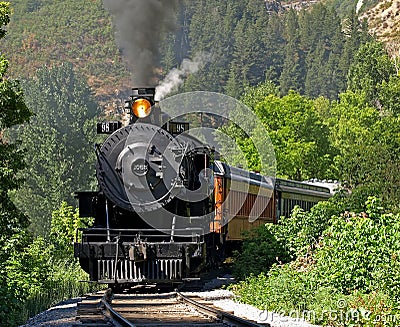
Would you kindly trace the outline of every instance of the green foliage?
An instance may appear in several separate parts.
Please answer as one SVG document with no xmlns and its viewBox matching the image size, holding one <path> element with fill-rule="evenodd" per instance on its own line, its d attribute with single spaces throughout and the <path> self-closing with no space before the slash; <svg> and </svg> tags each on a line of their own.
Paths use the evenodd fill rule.
<svg viewBox="0 0 400 327">
<path fill-rule="evenodd" d="M 0 113 L 0 130 L 16 125 L 21 124 L 27 121 L 31 115 L 31 113 L 25 104 L 23 95 L 22 90 L 18 81 L 9 80 L 5 78 L 8 66 L 8 61 L 4 57 L 0 57 L 0 105 L 2 109 Z"/>
<path fill-rule="evenodd" d="M 379 199 L 370 197 L 365 205 L 366 211 L 359 213 L 344 212 L 343 214 L 334 214 L 323 228 L 322 236 L 314 240 L 315 246 L 311 247 L 297 246 L 304 251 L 293 262 L 282 265 L 274 265 L 269 271 L 256 276 L 254 275 L 232 287 L 243 302 L 255 305 L 261 309 L 286 314 L 296 312 L 300 318 L 305 318 L 314 323 L 333 326 L 341 326 L 349 324 L 356 326 L 396 326 L 396 316 L 399 312 L 398 304 L 400 293 L 399 282 L 400 248 L 398 241 L 400 230 L 400 215 L 388 214 Z M 302 231 L 311 230 L 315 228 L 296 228 L 294 220 L 291 224 L 292 230 L 288 234 L 288 243 L 296 246 L 295 233 L 302 239 Z M 318 210 L 314 211 L 315 216 L 307 218 L 307 222 L 320 215 L 329 215 L 338 210 L 324 203 Z"/>
<path fill-rule="evenodd" d="M 360 91 L 365 92 L 367 99 L 371 105 L 375 105 L 376 101 L 378 101 L 379 97 L 378 93 L 379 85 L 384 82 L 389 82 L 390 76 L 395 74 L 395 67 L 386 52 L 382 43 L 374 41 L 376 42 L 369 42 L 359 48 L 361 49 L 357 53 L 354 61 L 350 66 L 348 78 L 348 88 L 352 91 Z"/>
<path fill-rule="evenodd" d="M 272 81 L 268 81 L 253 87 L 247 87 L 241 99 L 242 102 L 250 108 L 254 109 L 255 108 L 257 104 L 261 102 L 267 98 L 267 96 L 272 95 L 278 96 L 279 94 L 279 89 Z"/>
<path fill-rule="evenodd" d="M 291 9 L 285 16 L 285 36 L 287 43 L 285 50 L 285 58 L 283 63 L 282 72 L 279 79 L 281 94 L 285 95 L 291 90 L 296 90 L 303 93 L 304 91 L 304 77 L 306 68 L 305 59 L 305 54 L 300 47 L 299 22 L 298 16 L 295 10 Z"/>
<path fill-rule="evenodd" d="M 245 281 L 241 282 L 237 285 L 233 286 L 233 291 L 240 297 L 240 301 L 246 303 L 254 305 L 260 309 L 277 312 L 284 312 L 288 313 L 292 310 L 306 310 L 308 306 L 310 299 L 315 296 L 316 287 L 310 283 L 308 276 L 314 274 L 311 272 L 298 272 L 292 264 L 279 265 L 281 266 L 276 265 L 269 271 L 268 275 L 262 273 L 257 276 L 250 276 Z"/>
<path fill-rule="evenodd" d="M 267 273 L 274 263 L 286 263 L 314 249 L 317 244 L 322 233 L 329 225 L 330 220 L 332 216 L 340 212 L 343 204 L 335 199 L 317 203 L 308 213 L 296 205 L 290 217 L 281 217 L 276 225 L 271 224 L 267 224 L 258 228 L 247 234 L 243 243 L 242 249 L 236 259 L 234 266 L 235 275 L 242 279 L 252 274 Z"/>
<path fill-rule="evenodd" d="M 11 143 L 7 136 L 10 128 L 17 124 L 21 124 L 29 120 L 31 113 L 25 104 L 22 92 L 18 82 L 6 78 L 8 66 L 8 61 L 1 55 L 0 60 L 0 173 L 0 283 L 0 321 L 7 321 L 11 325 L 15 323 L 19 317 L 18 312 L 22 305 L 23 290 L 21 290 L 17 284 L 9 283 L 10 261 L 17 250 L 22 250 L 26 244 L 26 236 L 21 231 L 28 225 L 28 218 L 18 210 L 10 199 L 9 192 L 16 189 L 21 185 L 22 181 L 18 174 L 20 170 L 24 167 L 24 158 L 18 142 Z M 4 25 L 8 24 L 10 17 L 10 12 L 9 3 L 0 2 L 0 39 L 5 35 Z"/>
<path fill-rule="evenodd" d="M 51 267 L 52 273 L 45 286 L 30 294 L 28 298 L 25 300 L 21 311 L 20 320 L 24 321 L 29 318 L 47 309 L 51 306 L 61 301 L 83 295 L 84 294 L 98 290 L 99 286 L 95 284 L 83 283 L 79 281 L 87 280 L 87 275 L 80 267 L 78 261 L 64 260 L 54 262 Z"/>
<path fill-rule="evenodd" d="M 324 95 L 330 98 L 336 98 L 338 93 L 344 89 L 346 76 L 350 62 L 341 58 L 352 57 L 361 43 L 357 35 L 367 33 L 354 25 L 352 39 L 342 32 L 342 25 L 333 5 L 318 4 L 307 10 L 282 12 L 278 5 L 273 13 L 268 11 L 262 0 L 228 1 L 205 0 L 198 2 L 184 0 L 177 15 L 177 30 L 175 34 L 166 36 L 160 46 L 161 51 L 160 66 L 163 75 L 180 63 L 184 57 L 193 57 L 200 52 L 211 54 L 211 60 L 196 74 L 190 76 L 183 87 L 182 91 L 205 90 L 224 92 L 239 99 L 246 85 L 254 86 L 266 80 L 271 80 L 282 85 L 282 96 L 292 89 L 310 96 Z M 33 77 L 36 70 L 46 64 L 50 67 L 68 61 L 73 63 L 99 95 L 113 94 L 115 88 L 126 88 L 129 75 L 124 65 L 120 50 L 116 46 L 110 14 L 103 8 L 101 0 L 85 1 L 74 0 L 63 3 L 53 0 L 19 0 L 13 2 L 15 14 L 10 24 L 9 37 L 0 49 L 10 57 L 13 65 L 11 75 L 21 77 Z"/>
<path fill-rule="evenodd" d="M 348 91 L 340 95 L 340 101 L 331 106 L 328 122 L 331 126 L 331 141 L 339 153 L 335 158 L 339 178 L 349 186 L 360 199 L 359 204 L 365 202 L 368 196 L 379 194 L 386 203 L 394 208 L 398 207 L 400 196 L 398 189 L 400 183 L 397 172 L 399 168 L 399 131 L 398 116 L 390 114 L 386 115 L 381 114 L 374 108 L 370 106 L 366 93 Z M 356 209 L 361 206 L 352 207 Z"/>
<path fill-rule="evenodd" d="M 55 249 L 55 256 L 60 259 L 64 259 L 65 258 L 71 260 L 73 257 L 73 252 L 72 243 L 79 239 L 79 233 L 77 233 L 78 228 L 88 227 L 93 221 L 93 219 L 85 218 L 80 218 L 78 210 L 67 204 L 66 202 L 62 202 L 60 208 L 52 212 L 52 216 L 50 236 L 50 240 Z"/>
<path fill-rule="evenodd" d="M 400 116 L 400 105 L 398 100 L 400 96 L 400 77 L 397 75 L 391 75 L 388 81 L 382 81 L 378 86 L 378 93 L 379 99 L 378 99 L 380 107 L 383 112 L 382 114 Z"/>
<path fill-rule="evenodd" d="M 290 258 L 288 251 L 284 248 L 284 243 L 280 242 L 274 234 L 267 226 L 262 226 L 247 233 L 245 236 L 240 254 L 237 254 L 234 265 L 234 275 L 241 279 L 252 274 L 256 275 L 262 272 L 266 272 L 275 264 L 279 262 L 288 262 Z"/>
<path fill-rule="evenodd" d="M 84 221 L 80 218 L 76 210 L 63 202 L 59 209 L 54 212 L 51 229 L 51 234 L 48 240 L 38 237 L 34 239 L 26 232 L 21 232 L 8 239 L 2 249 L 4 261 L 0 266 L 1 273 L 5 275 L 4 284 L 0 285 L 2 299 L 6 301 L 0 307 L 0 319 L 5 317 L 10 313 L 9 326 L 21 324 L 30 317 L 46 309 L 57 302 L 86 293 L 97 288 L 97 285 L 91 285 L 78 282 L 82 280 L 86 280 L 87 276 L 81 269 L 78 262 L 73 256 L 72 240 L 76 234 L 76 228 L 83 227 L 89 221 Z"/>
<path fill-rule="evenodd" d="M 9 5 L 11 5 L 7 2 L 0 2 L 0 39 L 4 37 L 6 33 L 6 30 L 2 28 L 4 27 L 2 26 L 8 25 L 10 21 L 10 12 Z M 3 64 L 2 62 L 1 67 L 3 67 L 4 63 Z M 3 69 L 1 69 L 2 74 L 3 73 Z"/>
<path fill-rule="evenodd" d="M 367 209 L 366 213 L 355 214 L 346 212 L 341 216 L 333 218 L 330 227 L 325 230 L 320 244 L 315 256 L 319 279 L 322 284 L 329 284 L 345 294 L 354 290 L 358 290 L 368 293 L 380 289 L 386 291 L 389 296 L 397 301 L 400 299 L 400 289 L 398 285 L 400 261 L 400 247 L 397 240 L 400 234 L 399 216 L 382 213 L 383 209 L 377 199 L 370 198 L 366 205 Z"/>
<path fill-rule="evenodd" d="M 277 225 L 268 225 L 266 226 L 275 236 L 280 243 L 284 245 L 285 248 L 293 259 L 311 250 L 317 245 L 319 238 L 324 230 L 328 227 L 332 216 L 341 211 L 341 204 L 335 199 L 330 199 L 330 200 L 318 203 L 308 212 L 297 206 L 294 208 L 290 217 L 281 217 Z"/>
<path fill-rule="evenodd" d="M 19 290 L 19 295 L 23 300 L 31 294 L 38 291 L 45 286 L 47 280 L 51 274 L 51 268 L 49 260 L 51 250 L 49 246 L 43 238 L 36 238 L 31 244 L 23 233 L 21 233 L 7 244 L 10 249 L 7 253 L 10 258 L 6 261 L 7 271 L 7 276 L 11 285 Z M 15 246 L 17 242 L 26 244 L 25 248 L 21 250 L 19 247 Z M 22 240 L 17 238 L 25 238 Z"/>
<path fill-rule="evenodd" d="M 229 3 L 222 5 L 211 0 L 191 5 L 189 12 L 193 12 L 189 26 L 189 46 L 192 53 L 199 51 L 208 51 L 215 55 L 216 65 L 211 65 L 191 78 L 184 90 L 191 90 L 194 86 L 216 91 L 223 90 L 232 96 L 238 97 L 243 93 L 244 87 L 257 85 L 265 80 L 270 80 L 279 84 L 282 96 L 293 90 L 314 97 L 322 95 L 335 99 L 339 92 L 345 89 L 345 81 L 350 62 L 342 59 L 343 54 L 350 55 L 356 52 L 361 43 L 357 33 L 368 34 L 354 25 L 354 36 L 350 41 L 342 31 L 341 21 L 333 8 L 322 4 L 316 4 L 311 9 L 298 12 L 291 10 L 284 13 L 267 13 L 262 1 L 248 1 L 238 4 Z M 207 75 L 214 77 L 205 85 L 203 84 Z M 204 11 L 212 13 L 204 17 Z M 219 81 L 215 84 L 214 75 Z"/>
<path fill-rule="evenodd" d="M 322 99 L 312 100 L 308 99 L 295 92 L 291 91 L 288 95 L 281 97 L 277 96 L 277 89 L 272 82 L 261 84 L 255 88 L 249 87 L 243 98 L 244 104 L 251 108 L 263 124 L 262 126 L 251 126 L 252 134 L 248 136 L 236 126 L 231 125 L 223 131 L 231 138 L 235 140 L 244 155 L 237 155 L 238 151 L 227 146 L 224 153 L 232 152 L 230 164 L 234 165 L 247 163 L 249 170 L 259 171 L 270 176 L 275 176 L 275 166 L 272 170 L 267 163 L 275 162 L 275 156 L 277 165 L 276 174 L 280 177 L 298 180 L 313 178 L 334 178 L 336 174 L 333 159 L 336 152 L 329 137 L 329 126 L 323 122 L 320 111 L 324 105 Z M 249 124 L 247 117 L 235 117 L 236 121 L 242 121 Z M 270 138 L 271 144 L 266 144 L 266 138 Z M 267 150 L 261 153 L 260 146 Z M 269 136 L 265 135 L 266 130 Z M 265 167 L 269 169 L 261 169 Z"/>
<path fill-rule="evenodd" d="M 255 113 L 260 118 L 268 132 L 275 150 L 277 162 L 277 172 L 278 176 L 298 180 L 302 180 L 317 177 L 322 178 L 331 177 L 333 153 L 333 149 L 330 145 L 329 138 L 329 128 L 323 123 L 318 114 L 312 100 L 308 100 L 297 93 L 292 92 L 282 98 L 272 95 L 265 97 L 263 101 L 258 103 L 254 109 Z"/>
<path fill-rule="evenodd" d="M 25 87 L 29 106 L 35 108 L 36 116 L 31 126 L 20 126 L 10 134 L 10 128 L 28 121 L 32 113 L 25 104 L 22 89 L 19 83 L 6 78 L 8 61 L 1 57 L 0 62 L 0 234 L 0 322 L 7 321 L 7 326 L 14 326 L 23 323 L 31 314 L 35 314 L 57 301 L 83 291 L 77 280 L 86 278 L 72 257 L 71 245 L 67 246 L 63 229 L 70 223 L 74 226 L 79 226 L 81 222 L 74 220 L 68 221 L 69 216 L 64 212 L 71 210 L 64 205 L 54 217 L 55 223 L 62 221 L 52 229 L 57 236 L 64 249 L 57 248 L 42 237 L 33 239 L 26 229 L 28 222 L 27 216 L 19 211 L 10 198 L 10 193 L 16 194 L 24 181 L 40 181 L 35 185 L 47 191 L 51 180 L 61 165 L 65 170 L 72 169 L 81 179 L 86 173 L 79 175 L 78 169 L 74 170 L 75 158 L 71 156 L 65 162 L 61 156 L 64 145 L 68 149 L 68 141 L 75 156 L 85 158 L 85 148 L 78 142 L 89 141 L 86 137 L 90 124 L 87 117 L 92 118 L 97 108 L 90 100 L 88 88 L 82 83 L 75 80 L 71 65 L 65 69 L 43 70 L 40 76 L 42 84 L 37 86 Z M 9 5 L 0 1 L 0 24 L 6 24 L 9 20 Z M 36 198 L 27 196 L 25 209 L 39 208 L 40 199 L 35 203 Z M 55 165 L 44 178 L 39 179 L 51 157 Z M 22 142 L 16 140 L 12 143 L 7 136 L 14 133 Z M 47 147 L 55 150 L 53 153 L 39 150 Z M 68 133 L 72 130 L 79 131 L 74 134 L 68 140 Z M 49 135 L 48 131 L 57 131 L 59 138 L 54 137 L 55 133 Z M 65 188 L 66 184 L 60 184 L 56 186 Z M 21 150 L 21 142 L 26 149 Z M 25 174 L 20 173 L 25 167 Z M 31 215 L 35 210 L 28 210 Z M 73 232 L 69 229 L 68 236 Z M 73 294 L 67 290 L 73 290 Z"/>
<path fill-rule="evenodd" d="M 268 276 L 264 274 L 249 277 L 244 281 L 230 287 L 239 298 L 240 302 L 253 305 L 260 309 L 265 311 L 259 318 L 274 316 L 274 321 L 285 321 L 290 317 L 300 321 L 304 319 L 313 324 L 338 327 L 345 326 L 397 326 L 399 313 L 396 302 L 383 292 L 379 290 L 368 294 L 356 291 L 348 295 L 342 294 L 334 288 L 321 286 L 315 281 L 316 277 L 314 271 L 299 271 L 295 264 L 287 264 L 282 266 L 276 266 L 269 272 Z"/>
<path fill-rule="evenodd" d="M 94 153 L 93 148 L 95 133 L 95 118 L 97 114 L 97 106 L 93 99 L 92 94 L 86 83 L 75 73 L 72 64 L 64 64 L 59 67 L 55 67 L 51 69 L 43 68 L 37 72 L 37 78 L 25 82 L 24 86 L 28 105 L 36 113 L 29 126 L 20 127 L 17 132 L 26 151 L 25 155 L 29 164 L 22 174 L 26 180 L 23 188 L 15 194 L 15 202 L 27 213 L 32 217 L 31 228 L 35 234 L 45 235 L 49 232 L 52 211 L 64 200 L 73 204 L 73 193 L 78 190 L 90 190 L 94 181 L 91 177 L 94 163 Z"/>
<path fill-rule="evenodd" d="M 299 30 L 301 45 L 305 50 L 306 56 L 305 60 L 306 66 L 306 70 L 304 79 L 304 93 L 313 98 L 320 96 L 325 96 L 332 99 L 336 98 L 339 92 L 345 89 L 345 84 L 344 82 L 348 67 L 341 67 L 339 64 L 346 40 L 345 36 L 341 30 L 341 21 L 337 15 L 336 11 L 328 7 L 325 4 L 317 3 L 310 11 L 306 11 L 300 15 L 301 18 L 299 23 L 301 27 Z M 319 23 L 324 20 L 324 24 Z M 357 43 L 353 45 L 357 48 Z"/>
</svg>

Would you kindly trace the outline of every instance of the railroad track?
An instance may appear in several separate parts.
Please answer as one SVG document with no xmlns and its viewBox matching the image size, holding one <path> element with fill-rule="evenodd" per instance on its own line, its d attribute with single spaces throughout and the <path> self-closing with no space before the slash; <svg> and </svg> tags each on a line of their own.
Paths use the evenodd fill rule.
<svg viewBox="0 0 400 327">
<path fill-rule="evenodd" d="M 194 295 L 188 296 L 176 291 L 162 294 L 113 294 L 109 291 L 90 295 L 83 300 L 78 306 L 77 326 L 93 327 L 96 326 L 102 327 L 108 326 L 151 327 L 157 326 L 170 327 L 178 326 L 213 327 L 232 326 L 243 327 L 270 326 L 268 325 L 262 325 L 232 315 L 232 313 L 224 312 L 214 307 L 212 303 Z"/>
</svg>

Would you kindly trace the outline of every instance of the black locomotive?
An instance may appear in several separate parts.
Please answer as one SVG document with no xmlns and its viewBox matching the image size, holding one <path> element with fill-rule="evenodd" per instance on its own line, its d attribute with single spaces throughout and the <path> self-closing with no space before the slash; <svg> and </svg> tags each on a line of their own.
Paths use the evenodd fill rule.
<svg viewBox="0 0 400 327">
<path fill-rule="evenodd" d="M 126 106 L 131 113 L 130 123 L 124 127 L 115 122 L 99 123 L 97 132 L 110 134 L 103 144 L 96 146 L 97 160 L 96 171 L 99 187 L 98 192 L 78 192 L 80 215 L 95 218 L 93 227 L 80 230 L 82 240 L 74 245 L 74 252 L 84 270 L 89 274 L 92 281 L 114 285 L 137 283 L 178 283 L 197 276 L 206 268 L 218 264 L 223 259 L 225 250 L 242 239 L 242 231 L 270 222 L 275 223 L 281 214 L 287 215 L 296 204 L 308 208 L 315 203 L 330 196 L 329 189 L 292 181 L 278 180 L 274 183 L 270 178 L 229 166 L 219 161 L 211 148 L 188 134 L 189 123 L 180 121 L 170 121 L 154 100 L 155 88 L 136 88 Z M 260 208 L 256 217 L 249 217 L 254 207 Z"/>
</svg>

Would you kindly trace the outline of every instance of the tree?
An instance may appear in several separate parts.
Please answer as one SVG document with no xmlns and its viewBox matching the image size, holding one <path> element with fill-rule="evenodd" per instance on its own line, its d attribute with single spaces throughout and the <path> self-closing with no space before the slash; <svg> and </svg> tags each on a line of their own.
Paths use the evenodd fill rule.
<svg viewBox="0 0 400 327">
<path fill-rule="evenodd" d="M 265 36 L 269 34 L 269 28 L 270 18 L 267 14 L 266 8 L 260 1 L 254 0 L 249 0 L 246 4 L 240 20 L 236 24 L 234 31 L 232 58 L 230 65 L 230 73 L 229 86 L 236 84 L 236 86 L 242 87 L 240 94 L 243 94 L 244 89 L 243 86 L 256 85 L 264 81 L 269 67 L 268 60 L 272 55 L 272 51 L 267 48 L 268 40 Z"/>
<path fill-rule="evenodd" d="M 360 46 L 372 41 L 374 39 L 369 35 L 368 28 L 368 24 L 366 20 L 360 22 L 357 15 L 354 10 L 350 15 L 343 20 L 343 32 L 345 39 L 343 46 L 343 50 L 340 56 L 339 64 L 338 65 L 338 69 L 341 73 L 342 78 L 345 85 L 341 90 L 342 92 L 346 90 L 347 86 L 347 76 L 350 67 L 353 62 L 356 55 L 360 48 Z"/>
<path fill-rule="evenodd" d="M 338 152 L 335 159 L 340 179 L 359 197 L 358 202 L 363 204 L 369 196 L 378 195 L 384 200 L 386 204 L 398 209 L 398 205 L 400 198 L 400 181 L 398 172 L 400 163 L 400 130 L 399 117 L 391 115 L 383 115 L 375 108 L 370 105 L 367 93 L 348 91 L 340 95 L 340 100 L 331 107 L 331 139 Z"/>
<path fill-rule="evenodd" d="M 298 180 L 302 180 L 312 178 L 334 178 L 333 165 L 334 150 L 329 141 L 329 127 L 323 123 L 314 104 L 314 100 L 310 100 L 303 97 L 298 93 L 292 91 L 286 96 L 282 97 L 272 94 L 272 88 L 262 89 L 266 87 L 260 86 L 261 90 L 259 94 L 253 90 L 248 95 L 243 97 L 245 103 L 252 107 L 268 132 L 275 150 L 277 165 L 277 176 Z M 269 96 L 265 94 L 271 89 Z M 251 157 L 251 153 L 247 156 Z"/>
<path fill-rule="evenodd" d="M 204 53 L 209 55 L 210 59 L 196 74 L 189 77 L 184 86 L 184 91 L 201 90 L 206 90 L 219 92 L 222 91 L 229 77 L 229 71 L 228 66 L 232 59 L 233 30 L 236 24 L 239 8 L 235 3 L 229 3 L 213 0 L 207 0 L 189 4 L 192 11 L 191 19 L 188 36 L 190 41 L 190 53 L 193 57 L 200 53 Z"/>
<path fill-rule="evenodd" d="M 25 104 L 22 91 L 18 82 L 6 78 L 8 62 L 2 55 L 0 58 L 0 304 L 0 321 L 8 321 L 11 325 L 15 320 L 17 316 L 13 316 L 20 303 L 15 288 L 9 285 L 6 272 L 6 261 L 9 257 L 9 248 L 17 248 L 26 242 L 19 241 L 17 235 L 28 225 L 28 218 L 15 207 L 10 197 L 10 191 L 18 189 L 23 181 L 18 174 L 24 166 L 24 154 L 20 147 L 20 143 L 16 141 L 13 144 L 7 136 L 9 130 L 14 126 L 28 121 L 32 113 Z M 0 38 L 3 38 L 6 32 L 3 27 L 9 23 L 10 19 L 10 10 L 9 3 L 4 2 L 0 2 Z"/>
<path fill-rule="evenodd" d="M 341 22 L 335 11 L 324 4 L 318 4 L 314 5 L 311 10 L 302 12 L 299 20 L 301 40 L 300 45 L 306 54 L 305 62 L 307 66 L 305 80 L 305 94 L 314 98 L 320 96 L 324 96 L 333 99 L 337 98 L 338 93 L 344 89 L 344 81 L 347 71 L 343 71 L 339 65 L 345 39 L 345 35 L 342 33 Z"/>
<path fill-rule="evenodd" d="M 91 181 L 93 181 L 94 153 L 93 149 L 95 128 L 94 119 L 97 113 L 97 106 L 93 100 L 91 92 L 87 85 L 76 75 L 71 64 L 66 64 L 50 69 L 44 68 L 38 71 L 36 79 L 29 80 L 24 84 L 28 103 L 35 113 L 35 117 L 29 126 L 21 127 L 19 131 L 29 164 L 23 174 L 26 180 L 24 186 L 16 195 L 16 201 L 21 208 L 32 217 L 31 229 L 37 234 L 46 235 L 49 231 L 52 211 L 63 201 L 73 202 L 73 192 L 80 190 L 87 190 L 91 188 Z"/>
<path fill-rule="evenodd" d="M 400 105 L 399 101 L 400 95 L 400 78 L 397 74 L 396 76 L 390 76 L 388 81 L 384 81 L 379 85 L 377 90 L 378 92 L 379 109 L 384 113 L 382 114 L 400 116 Z"/>
<path fill-rule="evenodd" d="M 249 107 L 253 109 L 254 109 L 256 105 L 260 102 L 264 101 L 267 96 L 272 95 L 278 96 L 279 94 L 279 89 L 273 82 L 269 81 L 262 83 L 254 87 L 249 87 L 245 89 L 245 92 L 241 99 L 241 101 Z"/>
<path fill-rule="evenodd" d="M 323 42 L 319 41 L 317 47 L 312 52 L 308 54 L 307 59 L 308 67 L 305 82 L 305 94 L 311 97 L 315 98 L 321 95 L 326 95 L 327 87 L 328 87 L 327 82 L 328 77 L 327 74 L 327 68 L 325 63 L 327 62 L 329 54 L 326 50 Z"/>
<path fill-rule="evenodd" d="M 264 50 L 265 81 L 270 80 L 277 84 L 282 71 L 283 63 L 285 56 L 285 41 L 283 37 L 283 33 L 284 27 L 282 18 L 280 14 L 273 14 L 269 16 L 268 23 L 263 36 Z"/>
<path fill-rule="evenodd" d="M 7 136 L 7 131 L 14 126 L 28 121 L 32 113 L 25 104 L 23 94 L 19 82 L 7 79 L 5 76 L 8 68 L 8 62 L 4 57 L 0 57 L 0 161 L 0 231 L 1 245 L 10 236 L 27 225 L 27 217 L 17 210 L 10 198 L 9 192 L 20 187 L 22 180 L 18 173 L 24 166 L 24 154 L 20 146 L 19 142 L 12 143 Z M 0 37 L 5 36 L 5 31 L 2 27 L 8 23 L 10 18 L 10 13 L 9 4 L 4 2 L 0 2 Z"/>
<path fill-rule="evenodd" d="M 384 48 L 382 43 L 374 41 L 375 42 L 369 42 L 362 46 L 361 47 L 356 55 L 355 59 L 350 68 L 348 76 L 348 89 L 355 92 L 360 91 L 365 92 L 367 99 L 372 106 L 379 106 L 378 99 L 379 99 L 378 92 L 379 85 L 390 80 L 390 76 L 395 75 L 396 71 L 394 66 Z"/>
<path fill-rule="evenodd" d="M 312 178 L 330 178 L 334 177 L 333 168 L 333 155 L 334 151 L 329 141 L 329 129 L 322 121 L 314 105 L 313 100 L 306 99 L 298 93 L 290 92 L 288 95 L 281 98 L 271 95 L 262 102 L 257 105 L 255 109 L 256 113 L 262 120 L 270 134 L 271 139 L 274 146 L 277 160 L 277 172 L 279 176 L 297 180 L 302 180 Z"/>
<path fill-rule="evenodd" d="M 72 243 L 77 241 L 76 236 L 82 236 L 76 231 L 80 228 L 87 227 L 93 223 L 92 219 L 88 218 L 83 218 L 79 216 L 79 211 L 66 203 L 67 202 L 62 202 L 60 208 L 54 211 L 53 210 L 51 224 L 50 239 L 54 247 L 54 252 L 53 256 L 58 260 L 62 259 L 71 262 L 75 261 L 73 254 L 73 250 Z"/>
<path fill-rule="evenodd" d="M 282 95 L 286 95 L 291 89 L 302 93 L 304 92 L 304 80 L 305 70 L 304 53 L 300 50 L 299 26 L 297 13 L 293 8 L 285 15 L 285 38 L 287 43 L 285 49 L 285 57 L 282 72 L 280 78 L 280 89 Z"/>
</svg>

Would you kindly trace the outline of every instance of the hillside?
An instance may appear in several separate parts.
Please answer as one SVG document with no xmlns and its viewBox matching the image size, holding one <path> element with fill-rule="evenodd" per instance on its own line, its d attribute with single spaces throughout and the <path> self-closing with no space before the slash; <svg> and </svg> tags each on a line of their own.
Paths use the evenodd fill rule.
<svg viewBox="0 0 400 327">
<path fill-rule="evenodd" d="M 368 20 L 370 33 L 375 36 L 381 41 L 387 44 L 387 47 L 391 54 L 398 56 L 400 49 L 400 0 L 385 0 L 380 2 L 375 6 L 363 13 L 360 18 Z"/>
<path fill-rule="evenodd" d="M 219 58 L 222 54 L 226 58 L 215 68 L 210 68 L 211 75 L 200 82 L 194 80 L 186 90 L 204 88 L 204 83 L 211 84 L 210 89 L 216 91 L 227 91 L 229 80 L 235 81 L 234 70 L 238 75 L 245 71 L 248 76 L 243 76 L 243 82 L 239 80 L 234 86 L 239 87 L 243 83 L 257 84 L 267 76 L 277 82 L 282 71 L 285 47 L 282 43 L 283 21 L 282 9 L 294 8 L 298 10 L 306 9 L 320 2 L 333 6 L 341 18 L 358 7 L 370 23 L 372 33 L 385 42 L 398 44 L 398 11 L 400 0 L 392 1 L 383 1 L 369 0 L 340 0 L 259 0 L 240 2 L 228 2 L 227 8 L 231 10 L 229 19 L 222 7 L 210 1 L 205 2 L 216 10 L 212 15 L 205 17 L 198 4 L 185 0 L 185 9 L 178 14 L 180 28 L 174 36 L 168 36 L 168 41 L 160 45 L 162 56 L 160 70 L 164 75 L 170 69 L 177 66 L 183 59 L 195 52 L 212 49 Z M 44 65 L 50 66 L 67 61 L 71 62 L 87 79 L 97 98 L 103 104 L 111 99 L 123 98 L 132 86 L 131 78 L 115 40 L 115 33 L 110 15 L 104 8 L 102 0 L 83 1 L 79 0 L 58 1 L 54 0 L 11 0 L 14 12 L 7 36 L 0 46 L 0 50 L 10 61 L 9 76 L 21 79 L 33 76 L 38 68 Z M 257 33 L 245 40 L 240 39 L 241 29 L 247 29 L 244 11 L 250 9 L 250 15 L 258 16 L 264 3 L 267 8 L 265 15 L 271 14 L 268 8 L 279 8 L 277 17 L 261 24 L 269 24 L 267 28 L 277 29 L 271 33 L 266 33 L 271 40 L 262 40 L 262 42 L 272 42 L 270 47 L 276 48 L 274 53 L 264 52 L 257 58 L 248 58 L 242 63 L 260 61 L 259 67 L 241 69 L 236 66 L 241 59 L 236 59 L 241 47 L 253 48 L 254 44 L 260 37 L 260 29 L 250 29 L 247 33 Z M 226 41 L 215 40 L 219 34 L 215 32 L 220 28 L 225 30 Z M 197 11 L 203 19 L 197 22 Z M 272 64 L 264 62 L 272 58 Z M 218 77 L 213 74 L 219 70 Z M 227 21 L 221 23 L 221 17 Z M 251 56 L 257 56 L 253 50 Z M 211 35 L 208 28 L 214 31 Z M 215 24 L 221 24 L 217 29 Z M 117 96 L 122 91 L 124 95 Z M 250 55 L 243 52 L 243 56 Z"/>
<path fill-rule="evenodd" d="M 18 78 L 25 78 L 34 75 L 37 69 L 45 65 L 51 65 L 67 61 L 72 62 L 77 69 L 88 79 L 89 84 L 100 98 L 110 93 L 110 89 L 114 90 L 129 85 L 129 74 L 124 67 L 119 51 L 115 43 L 110 15 L 104 10 L 101 0 L 84 1 L 78 0 L 59 1 L 51 0 L 12 0 L 11 4 L 14 12 L 9 26 L 7 35 L 0 47 L 1 52 L 10 60 L 10 76 Z"/>
<path fill-rule="evenodd" d="M 319 2 L 324 2 L 333 6 L 341 17 L 354 11 L 358 14 L 360 21 L 366 19 L 368 22 L 369 30 L 370 34 L 374 36 L 379 40 L 387 44 L 388 51 L 393 55 L 399 55 L 400 47 L 400 0 L 345 0 L 341 1 L 335 0 L 289 0 L 280 2 L 284 8 L 294 8 L 298 10 L 309 7 Z"/>
<path fill-rule="evenodd" d="M 362 11 L 366 8 L 369 8 L 378 2 L 380 0 L 364 0 L 366 1 L 358 0 L 360 1 L 354 0 L 286 0 L 280 2 L 284 8 L 293 8 L 299 10 L 304 8 L 308 8 L 317 3 L 323 2 L 328 4 L 335 8 L 335 9 L 342 18 L 347 15 L 353 11 L 359 6 Z M 266 0 L 267 3 L 270 0 Z"/>
</svg>

